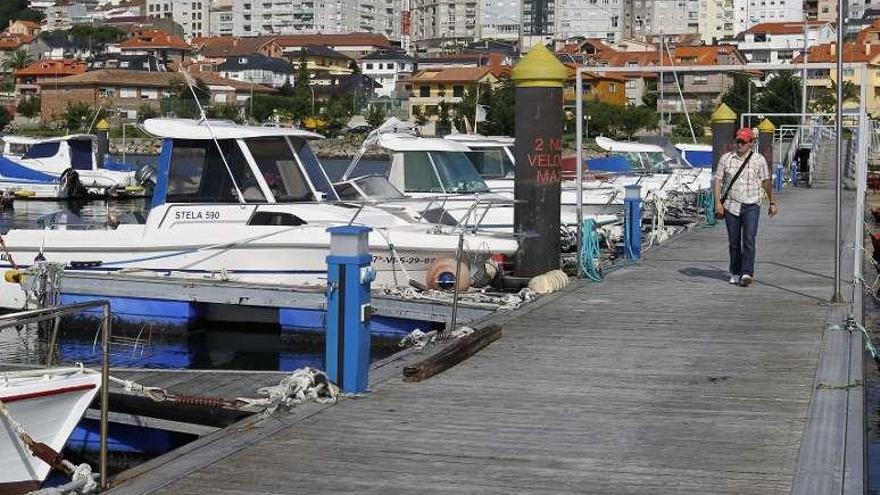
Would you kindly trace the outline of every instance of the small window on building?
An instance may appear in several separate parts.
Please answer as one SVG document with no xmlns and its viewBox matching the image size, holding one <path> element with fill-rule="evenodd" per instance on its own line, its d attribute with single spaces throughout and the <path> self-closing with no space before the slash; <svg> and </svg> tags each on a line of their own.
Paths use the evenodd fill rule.
<svg viewBox="0 0 880 495">
<path fill-rule="evenodd" d="M 464 86 L 460 85 L 457 85 L 453 86 L 453 97 L 464 97 Z"/>
<path fill-rule="evenodd" d="M 616 93 L 616 83 L 609 83 L 609 93 Z"/>
<path fill-rule="evenodd" d="M 693 84 L 698 85 L 704 85 L 708 84 L 708 76 L 704 75 L 694 75 L 693 82 Z"/>
<path fill-rule="evenodd" d="M 115 88 L 106 87 L 102 87 L 98 89 L 98 96 L 106 98 L 115 96 L 116 92 Z"/>
<path fill-rule="evenodd" d="M 419 89 L 419 97 L 429 97 L 430 95 L 430 87 L 428 86 L 420 86 Z"/>
<path fill-rule="evenodd" d="M 366 66 L 366 70 L 372 70 L 373 68 L 373 64 L 371 63 L 367 63 Z"/>
</svg>

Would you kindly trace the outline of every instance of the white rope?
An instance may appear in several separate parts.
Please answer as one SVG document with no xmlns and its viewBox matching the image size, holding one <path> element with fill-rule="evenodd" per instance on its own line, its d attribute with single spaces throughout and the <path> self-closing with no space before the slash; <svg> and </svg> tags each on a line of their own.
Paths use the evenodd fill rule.
<svg viewBox="0 0 880 495">
<path fill-rule="evenodd" d="M 265 408 L 262 414 L 266 416 L 271 415 L 280 407 L 290 408 L 308 401 L 312 401 L 324 404 L 335 403 L 339 395 L 339 388 L 329 380 L 326 374 L 322 371 L 307 367 L 295 371 L 282 379 L 278 385 L 258 389 L 257 394 L 267 396 L 263 398 L 237 398 L 237 400 L 249 406 Z"/>
</svg>

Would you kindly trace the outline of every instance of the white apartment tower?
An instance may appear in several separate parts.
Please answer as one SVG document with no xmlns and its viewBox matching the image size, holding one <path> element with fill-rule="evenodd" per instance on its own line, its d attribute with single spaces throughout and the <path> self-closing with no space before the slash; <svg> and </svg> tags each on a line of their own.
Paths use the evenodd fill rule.
<svg viewBox="0 0 880 495">
<path fill-rule="evenodd" d="M 696 33 L 700 30 L 699 17 L 700 0 L 627 0 L 625 7 L 626 21 L 626 32 L 629 37 L 638 38 L 645 36 L 654 36 L 662 34 L 675 35 L 691 33 Z"/>
<path fill-rule="evenodd" d="M 147 17 L 171 19 L 182 26 L 184 31 L 184 36 L 188 39 L 199 36 L 207 36 L 210 32 L 210 0 L 146 0 L 145 10 Z"/>
<path fill-rule="evenodd" d="M 557 39 L 565 39 L 576 37 L 599 38 L 611 43 L 619 42 L 623 39 L 624 15 L 624 0 L 555 0 L 555 34 Z"/>
<path fill-rule="evenodd" d="M 734 0 L 734 28 L 735 34 L 745 31 L 757 24 L 768 22 L 798 22 L 804 19 L 803 0 Z"/>
<path fill-rule="evenodd" d="M 434 45 L 441 46 L 449 44 L 467 43 L 480 37 L 478 26 L 478 0 L 411 0 L 412 28 L 412 40 L 421 45 Z"/>
<path fill-rule="evenodd" d="M 231 12 L 234 36 L 250 36 L 296 34 L 367 32 L 382 34 L 387 37 L 396 39 L 400 37 L 400 0 L 233 0 Z"/>
<path fill-rule="evenodd" d="M 734 0 L 699 0 L 699 17 L 698 30 L 701 40 L 707 44 L 714 44 L 717 40 L 734 37 L 738 32 L 735 27 Z"/>
</svg>

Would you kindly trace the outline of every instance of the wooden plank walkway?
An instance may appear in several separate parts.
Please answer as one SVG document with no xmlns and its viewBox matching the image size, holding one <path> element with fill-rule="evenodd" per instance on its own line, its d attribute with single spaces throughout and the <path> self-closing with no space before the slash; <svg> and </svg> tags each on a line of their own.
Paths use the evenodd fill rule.
<svg viewBox="0 0 880 495">
<path fill-rule="evenodd" d="M 756 283 L 749 289 L 726 284 L 726 239 L 723 227 L 696 230 L 650 252 L 642 263 L 612 272 L 602 284 L 581 283 L 496 320 L 505 320 L 504 337 L 457 367 L 421 383 L 403 383 L 399 372 L 407 357 L 389 361 L 371 375 L 372 394 L 331 406 L 308 405 L 292 413 L 221 430 L 124 475 L 127 482 L 111 491 L 117 494 L 426 493 L 790 494 L 796 481 L 815 490 L 802 493 L 856 493 L 840 487 L 846 472 L 851 482 L 861 474 L 846 464 L 847 428 L 864 430 L 860 412 L 836 406 L 861 393 L 860 386 L 833 377 L 824 383 L 834 400 L 815 405 L 823 366 L 855 370 L 858 357 L 829 353 L 859 344 L 828 345 L 837 338 L 828 334 L 840 311 L 824 304 L 831 295 L 832 191 L 826 187 L 785 191 L 777 219 L 762 216 Z"/>
</svg>

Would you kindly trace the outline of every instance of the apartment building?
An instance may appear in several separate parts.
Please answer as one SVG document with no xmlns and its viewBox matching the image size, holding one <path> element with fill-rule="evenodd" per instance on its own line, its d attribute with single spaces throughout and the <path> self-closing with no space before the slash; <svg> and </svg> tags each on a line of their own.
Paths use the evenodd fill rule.
<svg viewBox="0 0 880 495">
<path fill-rule="evenodd" d="M 745 31 L 757 24 L 769 22 L 799 22 L 804 21 L 803 0 L 734 0 L 734 28 L 737 33 Z"/>
<path fill-rule="evenodd" d="M 297 34 L 364 32 L 382 34 L 391 38 L 399 38 L 401 30 L 401 0 L 338 0 L 334 1 L 296 0 L 232 0 L 232 35 L 245 37 L 254 36 Z"/>
<path fill-rule="evenodd" d="M 788 63 L 795 57 L 804 52 L 806 31 L 806 47 L 833 42 L 836 38 L 836 31 L 833 23 L 826 21 L 807 21 L 805 22 L 787 22 L 765 23 L 758 24 L 739 34 L 736 38 L 736 46 L 749 62 L 762 63 Z"/>
<path fill-rule="evenodd" d="M 699 0 L 698 29 L 701 41 L 706 44 L 714 44 L 720 40 L 733 38 L 737 33 L 735 25 L 735 11 L 734 0 Z"/>
<path fill-rule="evenodd" d="M 210 0 L 146 0 L 145 12 L 148 17 L 170 19 L 183 26 L 185 39 L 208 35 L 210 31 Z"/>
<path fill-rule="evenodd" d="M 699 21 L 700 0 L 625 0 L 624 7 L 624 31 L 629 38 L 636 38 L 660 35 L 678 35 L 698 32 L 700 28 Z"/>
</svg>

